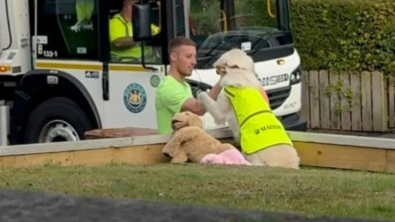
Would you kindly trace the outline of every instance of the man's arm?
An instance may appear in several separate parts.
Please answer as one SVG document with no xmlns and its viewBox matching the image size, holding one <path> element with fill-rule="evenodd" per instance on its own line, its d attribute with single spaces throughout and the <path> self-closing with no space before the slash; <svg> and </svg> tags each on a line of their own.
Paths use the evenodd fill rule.
<svg viewBox="0 0 395 222">
<path fill-rule="evenodd" d="M 186 111 L 190 111 L 200 116 L 205 115 L 206 111 L 205 107 L 198 102 L 198 100 L 188 94 L 186 94 L 182 88 L 173 88 L 170 84 L 165 86 L 160 87 L 159 92 L 164 104 L 166 104 L 167 108 L 171 110 L 174 114 L 175 113 Z M 217 100 L 218 94 L 220 93 L 221 89 L 218 83 L 210 90 L 208 94 L 212 99 Z"/>
<path fill-rule="evenodd" d="M 126 33 L 124 32 L 125 28 L 124 26 L 118 19 L 114 18 L 111 20 L 110 21 L 110 28 L 109 26 L 110 32 L 110 41 L 112 44 L 114 46 L 119 49 L 122 49 L 131 47 L 136 44 L 135 43 L 133 40 L 133 37 L 126 36 Z"/>
<path fill-rule="evenodd" d="M 121 49 L 125 49 L 131 47 L 135 45 L 135 42 L 134 42 L 132 37 L 118 37 L 120 38 L 116 38 L 112 43 L 116 48 Z"/>
<path fill-rule="evenodd" d="M 197 99 L 193 98 L 188 98 L 184 103 L 182 107 L 182 111 L 190 111 L 198 115 L 203 116 L 207 111 L 204 106 L 199 103 Z M 208 93 L 208 94 L 213 100 L 217 100 L 218 96 L 221 91 L 222 87 L 221 87 L 218 82 Z"/>
<path fill-rule="evenodd" d="M 194 98 L 185 92 L 183 88 L 174 87 L 172 84 L 166 84 L 158 88 L 158 94 L 160 97 L 163 103 L 166 107 L 174 113 L 178 113 L 184 111 L 190 111 L 197 114 L 201 113 L 200 106 Z"/>
<path fill-rule="evenodd" d="M 206 112 L 205 108 L 198 103 L 198 101 L 189 94 L 185 93 L 184 89 L 175 87 L 171 84 L 166 84 L 158 88 L 158 94 L 160 97 L 163 103 L 166 107 L 174 113 L 177 113 L 185 111 L 190 111 L 198 115 L 202 115 Z"/>
<path fill-rule="evenodd" d="M 205 107 L 198 102 L 198 100 L 192 97 L 190 98 L 188 98 L 183 104 L 181 108 L 181 111 L 190 111 L 196 114 L 196 115 L 203 116 L 206 112 L 206 111 Z"/>
</svg>

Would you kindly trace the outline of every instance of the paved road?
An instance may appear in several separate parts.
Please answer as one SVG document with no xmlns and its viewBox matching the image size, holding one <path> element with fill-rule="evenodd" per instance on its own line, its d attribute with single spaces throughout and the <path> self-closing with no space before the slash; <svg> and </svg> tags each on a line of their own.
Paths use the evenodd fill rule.
<svg viewBox="0 0 395 222">
<path fill-rule="evenodd" d="M 207 222 L 243 221 L 255 222 L 328 222 L 361 222 L 365 220 L 328 219 L 324 218 L 308 219 L 299 216 L 259 212 L 252 212 L 238 211 L 230 209 L 218 209 L 200 208 L 185 206 L 169 205 L 152 202 L 147 202 L 130 200 L 100 199 L 78 197 L 52 194 L 20 192 L 13 192 L 5 190 L 0 190 L 0 221 L 5 222 L 110 222 L 163 222 L 167 221 L 178 222 L 198 221 Z"/>
</svg>

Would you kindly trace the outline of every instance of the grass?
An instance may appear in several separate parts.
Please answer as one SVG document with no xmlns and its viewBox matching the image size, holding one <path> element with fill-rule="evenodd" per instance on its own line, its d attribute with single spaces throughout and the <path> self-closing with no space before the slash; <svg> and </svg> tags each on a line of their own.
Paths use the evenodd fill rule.
<svg viewBox="0 0 395 222">
<path fill-rule="evenodd" d="M 179 165 L 161 164 L 163 165 L 145 166 L 111 165 L 99 167 L 63 167 L 52 165 L 22 169 L 0 168 L 0 187 L 6 188 L 54 192 L 90 196 L 136 198 L 187 204 L 239 208 L 243 209 L 298 213 L 309 216 L 333 216 L 375 219 L 395 219 L 395 175 L 361 172 L 315 169 L 292 170 L 255 167 L 211 166 L 190 164 L 184 165 Z"/>
</svg>

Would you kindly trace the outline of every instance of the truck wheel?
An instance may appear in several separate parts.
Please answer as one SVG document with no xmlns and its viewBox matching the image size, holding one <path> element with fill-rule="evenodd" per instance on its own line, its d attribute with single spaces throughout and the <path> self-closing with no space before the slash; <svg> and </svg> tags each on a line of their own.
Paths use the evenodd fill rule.
<svg viewBox="0 0 395 222">
<path fill-rule="evenodd" d="M 57 97 L 48 100 L 42 103 L 34 109 L 30 116 L 25 129 L 24 138 L 24 143 L 45 143 L 52 142 L 75 141 L 85 139 L 84 132 L 88 130 L 92 129 L 92 125 L 87 116 L 75 102 L 67 98 L 61 97 Z"/>
</svg>

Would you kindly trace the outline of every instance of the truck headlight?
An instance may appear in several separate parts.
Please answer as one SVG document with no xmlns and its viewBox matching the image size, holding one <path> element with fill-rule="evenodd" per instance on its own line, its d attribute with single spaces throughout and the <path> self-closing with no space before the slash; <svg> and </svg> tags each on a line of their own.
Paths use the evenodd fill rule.
<svg viewBox="0 0 395 222">
<path fill-rule="evenodd" d="M 301 81 L 301 68 L 299 67 L 293 71 L 290 76 L 290 83 L 291 85 L 300 83 Z"/>
</svg>

